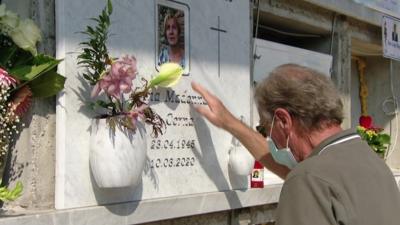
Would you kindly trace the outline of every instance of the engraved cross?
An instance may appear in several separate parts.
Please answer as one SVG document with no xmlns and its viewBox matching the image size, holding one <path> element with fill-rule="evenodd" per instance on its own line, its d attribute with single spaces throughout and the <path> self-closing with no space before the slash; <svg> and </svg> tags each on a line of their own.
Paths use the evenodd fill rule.
<svg viewBox="0 0 400 225">
<path fill-rule="evenodd" d="M 221 32 L 226 33 L 227 33 L 227 31 L 222 29 L 221 30 L 220 23 L 220 16 L 218 16 L 218 20 L 217 27 L 210 27 L 211 30 L 219 32 L 218 33 L 218 77 L 220 77 L 220 34 Z"/>
</svg>

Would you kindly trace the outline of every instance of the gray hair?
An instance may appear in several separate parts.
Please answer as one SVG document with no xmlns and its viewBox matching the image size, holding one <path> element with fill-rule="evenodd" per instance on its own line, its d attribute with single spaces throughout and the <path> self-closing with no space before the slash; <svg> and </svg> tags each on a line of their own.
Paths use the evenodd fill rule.
<svg viewBox="0 0 400 225">
<path fill-rule="evenodd" d="M 286 64 L 278 67 L 271 72 L 267 78 L 257 85 L 255 93 L 255 98 L 260 116 L 262 121 L 271 121 L 271 117 L 277 108 L 283 108 L 287 110 L 293 118 L 296 118 L 302 128 L 308 131 L 320 130 L 327 126 L 336 125 L 341 125 L 343 118 L 343 105 L 338 92 L 329 77 L 315 70 L 295 64 Z"/>
</svg>

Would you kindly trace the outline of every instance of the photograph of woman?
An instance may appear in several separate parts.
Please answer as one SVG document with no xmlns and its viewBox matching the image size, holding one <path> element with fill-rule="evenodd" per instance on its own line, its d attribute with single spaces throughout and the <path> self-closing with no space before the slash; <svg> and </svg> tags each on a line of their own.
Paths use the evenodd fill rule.
<svg viewBox="0 0 400 225">
<path fill-rule="evenodd" d="M 167 62 L 172 62 L 179 63 L 183 68 L 185 64 L 184 59 L 184 44 L 184 40 L 180 40 L 181 29 L 182 29 L 178 21 L 179 13 L 174 15 L 166 14 L 164 21 L 164 36 L 167 43 L 161 48 L 159 58 L 159 64 Z"/>
<path fill-rule="evenodd" d="M 158 11 L 157 25 L 158 25 L 157 31 L 158 35 L 157 46 L 157 67 L 164 63 L 170 62 L 179 63 L 185 70 L 187 74 L 188 68 L 187 56 L 188 54 L 186 46 L 187 35 L 186 35 L 185 31 L 187 24 L 185 23 L 187 14 L 184 10 L 183 5 L 174 4 L 167 1 L 159 1 L 157 9 Z"/>
</svg>

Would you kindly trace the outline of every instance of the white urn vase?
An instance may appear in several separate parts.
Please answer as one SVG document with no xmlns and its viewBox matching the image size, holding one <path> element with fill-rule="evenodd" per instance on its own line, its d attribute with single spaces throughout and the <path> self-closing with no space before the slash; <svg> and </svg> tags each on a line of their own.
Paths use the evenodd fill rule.
<svg viewBox="0 0 400 225">
<path fill-rule="evenodd" d="M 89 159 L 90 163 L 90 168 L 93 176 L 98 187 L 103 188 L 133 187 L 137 185 L 141 182 L 141 178 L 145 163 L 147 146 L 145 128 L 143 124 L 139 122 L 136 123 L 137 129 L 133 131 L 116 125 L 114 130 L 108 125 L 106 119 L 93 119 L 91 124 L 90 147 Z"/>
<path fill-rule="evenodd" d="M 242 147 L 236 146 L 235 146 L 230 149 L 229 154 L 229 164 L 230 168 L 233 172 L 235 174 L 239 176 L 246 176 L 250 174 L 251 174 L 254 164 L 255 159 L 254 158 L 248 151 L 248 150 Z"/>
</svg>

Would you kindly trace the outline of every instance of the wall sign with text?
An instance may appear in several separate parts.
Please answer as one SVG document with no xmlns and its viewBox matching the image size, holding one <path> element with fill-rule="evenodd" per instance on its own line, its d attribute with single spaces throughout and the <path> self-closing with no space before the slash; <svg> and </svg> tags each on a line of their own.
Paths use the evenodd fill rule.
<svg viewBox="0 0 400 225">
<path fill-rule="evenodd" d="M 384 16 L 382 20 L 382 37 L 383 53 L 384 57 L 391 58 L 391 59 L 400 60 L 400 46 L 399 37 L 400 21 L 399 19 L 391 18 L 393 17 Z"/>
</svg>

